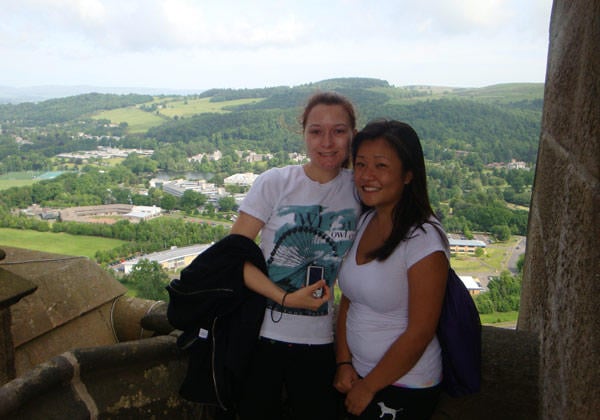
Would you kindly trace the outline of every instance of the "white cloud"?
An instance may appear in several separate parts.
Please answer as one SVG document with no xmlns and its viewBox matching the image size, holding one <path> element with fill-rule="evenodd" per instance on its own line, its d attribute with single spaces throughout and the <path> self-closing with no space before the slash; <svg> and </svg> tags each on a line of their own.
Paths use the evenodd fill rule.
<svg viewBox="0 0 600 420">
<path fill-rule="evenodd" d="M 0 0 L 3 16 L 0 22 L 0 53 L 3 58 L 3 84 L 41 84 L 60 81 L 62 73 L 65 84 L 80 83 L 110 85 L 142 85 L 205 88 L 216 86 L 245 87 L 306 83 L 331 77 L 350 76 L 381 77 L 395 84 L 434 83 L 453 85 L 478 85 L 493 82 L 524 81 L 543 81 L 551 0 L 373 0 L 294 1 L 290 0 L 218 1 L 186 0 L 6 0 Z"/>
</svg>

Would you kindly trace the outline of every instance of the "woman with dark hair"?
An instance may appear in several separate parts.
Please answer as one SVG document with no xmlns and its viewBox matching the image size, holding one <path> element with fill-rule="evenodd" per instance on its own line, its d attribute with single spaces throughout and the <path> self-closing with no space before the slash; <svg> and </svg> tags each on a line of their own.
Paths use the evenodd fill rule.
<svg viewBox="0 0 600 420">
<path fill-rule="evenodd" d="M 244 267 L 244 281 L 249 288 L 267 297 L 268 303 L 246 385 L 243 390 L 239 413 L 242 419 L 279 419 L 283 416 L 281 403 L 284 390 L 293 418 L 306 419 L 335 419 L 339 400 L 332 385 L 336 367 L 333 340 L 333 287 L 342 258 L 352 243 L 361 206 L 355 196 L 351 170 L 345 169 L 349 160 L 351 140 L 356 132 L 356 118 L 354 108 L 348 99 L 334 92 L 322 92 L 310 98 L 300 118 L 309 161 L 305 164 L 270 169 L 258 177 L 240 207 L 240 213 L 230 233 L 243 235 L 254 240 L 260 234 L 260 245 L 267 263 L 268 277 L 249 262 Z M 307 287 L 307 273 L 317 271 L 316 283 Z"/>
<path fill-rule="evenodd" d="M 424 157 L 418 134 L 408 125 L 398 121 L 381 120 L 370 123 L 354 137 L 352 148 L 355 184 L 365 212 L 361 218 L 355 241 L 339 271 L 339 284 L 343 293 L 337 323 L 336 345 L 337 368 L 334 386 L 346 395 L 345 404 L 350 415 L 365 419 L 376 419 L 389 412 L 397 419 L 426 419 L 431 417 L 439 398 L 442 375 L 441 350 L 435 334 L 443 300 L 450 258 L 447 239 L 440 224 L 435 218 L 428 198 Z"/>
</svg>

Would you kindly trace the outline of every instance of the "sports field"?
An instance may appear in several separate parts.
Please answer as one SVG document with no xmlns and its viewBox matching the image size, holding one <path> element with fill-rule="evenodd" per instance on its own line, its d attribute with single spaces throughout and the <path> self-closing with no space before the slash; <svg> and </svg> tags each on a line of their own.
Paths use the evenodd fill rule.
<svg viewBox="0 0 600 420">
<path fill-rule="evenodd" d="M 117 247 L 126 242 L 120 240 L 87 236 L 79 236 L 62 233 L 42 232 L 27 230 L 0 228 L 0 247 L 5 246 L 15 247 L 60 254 L 78 256 L 84 256 L 93 259 L 95 254 L 99 250 L 107 250 Z"/>
<path fill-rule="evenodd" d="M 0 191 L 13 187 L 20 187 L 24 186 L 31 185 L 40 179 L 35 178 L 41 174 L 37 172 L 25 171 L 19 172 L 10 172 L 0 175 Z"/>
<path fill-rule="evenodd" d="M 40 171 L 19 171 L 17 172 L 9 172 L 0 175 L 0 190 L 4 190 L 13 187 L 20 187 L 30 185 L 38 181 L 43 180 L 51 179 L 64 173 L 64 171 L 38 172 Z"/>
</svg>

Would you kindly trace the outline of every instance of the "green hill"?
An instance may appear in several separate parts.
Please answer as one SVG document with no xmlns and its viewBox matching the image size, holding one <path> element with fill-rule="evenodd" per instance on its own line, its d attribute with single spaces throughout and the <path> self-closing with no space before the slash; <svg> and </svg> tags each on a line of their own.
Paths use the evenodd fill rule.
<svg viewBox="0 0 600 420">
<path fill-rule="evenodd" d="M 195 145 L 186 148 L 188 155 L 219 149 L 247 149 L 272 153 L 301 151 L 303 147 L 299 130 L 298 119 L 302 106 L 310 94 L 320 90 L 335 90 L 349 97 L 356 105 L 360 127 L 370 119 L 382 117 L 404 120 L 414 126 L 422 138 L 428 160 L 448 159 L 448 153 L 468 153 L 478 162 L 485 163 L 515 159 L 534 164 L 537 153 L 543 100 L 543 84 L 528 83 L 502 84 L 479 88 L 454 88 L 439 86 L 393 86 L 384 80 L 365 78 L 337 78 L 292 87 L 282 86 L 254 89 L 212 89 L 196 95 L 180 96 L 121 95 L 93 93 L 35 103 L 23 103 L 16 105 L 0 105 L 0 122 L 3 131 L 0 135 L 0 165 L 8 157 L 24 152 L 43 155 L 47 158 L 66 151 L 94 149 L 99 144 L 113 145 L 115 139 L 125 147 L 139 147 L 156 148 L 158 144 Z M 29 170 L 13 160 L 5 166 L 14 170 Z M 25 139 L 19 145 L 14 142 L 19 137 Z M 81 132 L 90 135 L 82 139 Z"/>
</svg>

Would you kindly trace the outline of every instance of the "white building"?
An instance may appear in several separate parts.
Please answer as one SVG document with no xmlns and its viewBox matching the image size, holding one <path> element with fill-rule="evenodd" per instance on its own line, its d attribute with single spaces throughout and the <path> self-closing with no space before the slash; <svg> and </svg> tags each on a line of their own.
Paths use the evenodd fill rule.
<svg viewBox="0 0 600 420">
<path fill-rule="evenodd" d="M 179 180 L 163 182 L 162 189 L 166 192 L 177 197 L 181 197 L 186 190 L 190 190 L 209 196 L 221 196 L 227 194 L 224 188 L 217 187 L 214 183 L 209 183 L 204 180 L 191 181 L 179 179 Z"/>
<path fill-rule="evenodd" d="M 184 247 L 173 247 L 172 249 L 148 254 L 122 262 L 117 269 L 122 270 L 125 274 L 129 274 L 140 260 L 145 259 L 149 261 L 157 261 L 164 269 L 173 271 L 186 266 L 190 264 L 196 256 L 208 249 L 213 244 L 201 244 Z"/>
<path fill-rule="evenodd" d="M 459 253 L 474 254 L 477 248 L 485 248 L 486 246 L 485 242 L 478 240 L 466 240 L 449 238 L 449 245 L 451 253 Z"/>
<path fill-rule="evenodd" d="M 130 212 L 124 215 L 126 217 L 130 218 L 130 219 L 147 220 L 160 216 L 162 212 L 162 208 L 155 206 L 133 206 Z"/>
<path fill-rule="evenodd" d="M 218 150 L 212 153 L 201 153 L 188 158 L 188 161 L 192 162 L 193 161 L 201 162 L 205 158 L 210 161 L 217 161 L 221 159 L 222 158 L 222 154 L 223 153 Z"/>
<path fill-rule="evenodd" d="M 224 185 L 232 185 L 251 186 L 254 182 L 258 176 L 258 175 L 251 173 L 238 173 L 228 177 L 224 179 Z"/>
<path fill-rule="evenodd" d="M 469 292 L 469 293 L 473 295 L 478 294 L 482 291 L 484 290 L 476 280 L 471 276 L 463 276 L 459 275 L 459 277 Z"/>
</svg>

